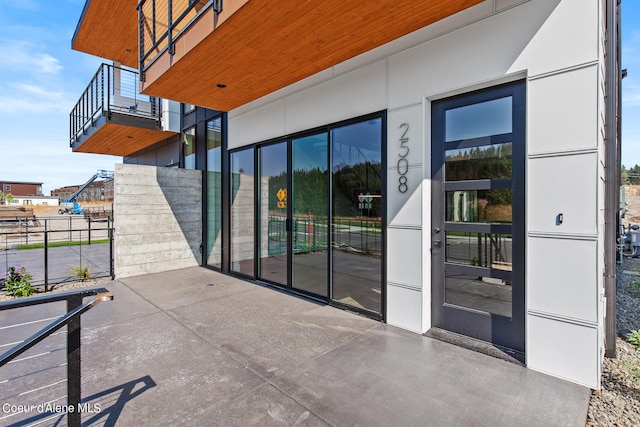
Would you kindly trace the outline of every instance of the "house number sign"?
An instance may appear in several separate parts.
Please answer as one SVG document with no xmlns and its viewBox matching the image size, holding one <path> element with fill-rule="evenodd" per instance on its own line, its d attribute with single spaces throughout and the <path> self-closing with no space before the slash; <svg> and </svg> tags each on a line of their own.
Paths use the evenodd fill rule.
<svg viewBox="0 0 640 427">
<path fill-rule="evenodd" d="M 400 145 L 400 153 L 398 153 L 400 159 L 398 159 L 396 167 L 399 175 L 398 182 L 399 182 L 398 189 L 399 193 L 403 193 L 407 192 L 408 188 L 407 182 L 408 180 L 407 176 L 409 165 L 407 157 L 409 153 L 410 149 L 407 145 L 409 141 L 409 137 L 406 136 L 408 132 L 409 128 L 409 124 L 405 122 L 399 126 L 399 130 L 403 131 L 399 139 Z"/>
</svg>

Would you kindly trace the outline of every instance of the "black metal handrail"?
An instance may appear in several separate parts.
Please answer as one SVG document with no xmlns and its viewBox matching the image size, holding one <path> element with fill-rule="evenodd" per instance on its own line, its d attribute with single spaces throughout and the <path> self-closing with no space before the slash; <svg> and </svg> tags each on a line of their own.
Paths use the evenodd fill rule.
<svg viewBox="0 0 640 427">
<path fill-rule="evenodd" d="M 112 117 L 113 112 L 150 118 L 160 121 L 161 117 L 160 99 L 144 95 L 139 93 L 139 81 L 138 72 L 124 68 L 102 63 L 91 81 L 70 113 L 70 147 L 74 144 L 102 116 Z"/>
<path fill-rule="evenodd" d="M 81 414 L 80 410 L 81 396 L 81 315 L 101 302 L 113 300 L 113 296 L 106 288 L 94 289 L 61 293 L 0 303 L 0 311 L 62 301 L 67 301 L 67 313 L 0 356 L 0 368 L 51 335 L 62 327 L 67 326 L 67 406 L 75 409 L 67 411 L 67 426 L 81 426 Z M 83 299 L 90 296 L 98 296 L 88 303 L 83 304 Z"/>
<path fill-rule="evenodd" d="M 222 12 L 222 0 L 140 0 L 137 7 L 138 13 L 139 41 L 139 69 L 141 73 L 141 79 L 144 83 L 144 72 L 160 54 L 168 50 L 170 54 L 174 55 L 174 40 L 199 16 L 211 7 L 217 15 Z"/>
</svg>

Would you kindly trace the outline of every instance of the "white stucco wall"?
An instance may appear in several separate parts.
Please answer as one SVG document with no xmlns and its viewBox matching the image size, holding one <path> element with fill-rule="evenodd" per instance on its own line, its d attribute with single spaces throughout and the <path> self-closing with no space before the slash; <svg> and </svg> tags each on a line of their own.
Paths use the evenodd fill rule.
<svg viewBox="0 0 640 427">
<path fill-rule="evenodd" d="M 229 149 L 382 110 L 388 110 L 388 167 L 387 322 L 421 334 L 431 327 L 430 110 L 434 100 L 519 79 L 527 79 L 526 242 L 526 362 L 528 367 L 598 389 L 602 349 L 603 299 L 601 274 L 603 259 L 602 186 L 600 180 L 602 169 L 602 100 L 600 84 L 602 77 L 601 13 L 599 0 L 487 0 L 477 6 L 322 72 L 229 113 Z M 409 190 L 403 194 L 397 192 L 398 173 L 392 159 L 397 158 L 401 123 L 409 123 L 408 138 L 410 168 L 407 175 Z M 559 227 L 554 220 L 562 212 L 565 220 Z"/>
</svg>

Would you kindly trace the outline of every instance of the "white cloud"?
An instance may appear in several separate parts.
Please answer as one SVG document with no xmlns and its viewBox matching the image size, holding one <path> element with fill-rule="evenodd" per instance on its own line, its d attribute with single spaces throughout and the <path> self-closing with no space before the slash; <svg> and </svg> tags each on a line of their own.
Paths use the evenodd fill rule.
<svg viewBox="0 0 640 427">
<path fill-rule="evenodd" d="M 0 64 L 0 70 L 15 73 L 42 74 L 57 74 L 63 69 L 60 60 L 47 53 L 37 51 L 41 49 L 32 43 L 23 41 L 7 40 L 0 40 L 5 46 L 6 50 L 3 56 L 3 60 Z"/>
<path fill-rule="evenodd" d="M 7 115 L 22 115 L 25 113 L 52 114 L 68 114 L 73 104 L 77 100 L 75 95 L 23 82 L 16 82 L 4 86 L 0 85 L 0 113 Z"/>
<path fill-rule="evenodd" d="M 63 97 L 62 93 L 58 91 L 52 91 L 42 87 L 30 84 L 22 83 L 16 83 L 11 85 L 17 90 L 21 92 L 25 92 L 29 94 L 45 98 L 59 99 Z"/>
<path fill-rule="evenodd" d="M 18 9 L 21 9 L 30 11 L 34 11 L 39 9 L 39 7 L 38 3 L 34 0 L 5 0 L 6 4 L 4 5 Z"/>
</svg>

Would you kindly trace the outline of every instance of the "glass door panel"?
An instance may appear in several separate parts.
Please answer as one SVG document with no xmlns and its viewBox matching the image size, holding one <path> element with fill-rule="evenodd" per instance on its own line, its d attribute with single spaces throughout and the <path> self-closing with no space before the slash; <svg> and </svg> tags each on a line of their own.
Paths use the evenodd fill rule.
<svg viewBox="0 0 640 427">
<path fill-rule="evenodd" d="M 521 352 L 524 348 L 524 231 L 524 161 L 525 157 L 524 124 L 524 84 L 517 83 L 437 101 L 432 106 L 432 250 L 433 326 L 470 336 Z"/>
<path fill-rule="evenodd" d="M 288 205 L 287 141 L 275 144 L 264 146 L 259 149 L 260 168 L 259 193 L 259 255 L 258 276 L 263 279 L 280 284 L 287 285 L 288 253 L 287 213 Z"/>
<path fill-rule="evenodd" d="M 222 268 L 222 156 L 221 120 L 219 117 L 207 122 L 207 230 L 207 264 L 217 268 Z"/>
<path fill-rule="evenodd" d="M 328 210 L 328 135 L 326 132 L 320 134 L 292 140 L 292 185 L 291 192 L 293 233 L 292 240 L 293 264 L 292 287 L 326 297 L 328 293 L 328 259 L 329 249 Z"/>
<path fill-rule="evenodd" d="M 381 314 L 382 256 L 383 251 L 382 234 L 382 134 L 382 119 L 378 118 L 333 129 L 331 133 L 332 147 L 332 197 L 333 205 L 332 228 L 332 298 L 338 302 Z"/>
<path fill-rule="evenodd" d="M 254 160 L 253 147 L 231 153 L 231 241 L 231 270 L 249 276 L 254 276 L 254 229 L 255 213 L 254 198 L 255 194 L 254 187 Z"/>
</svg>

